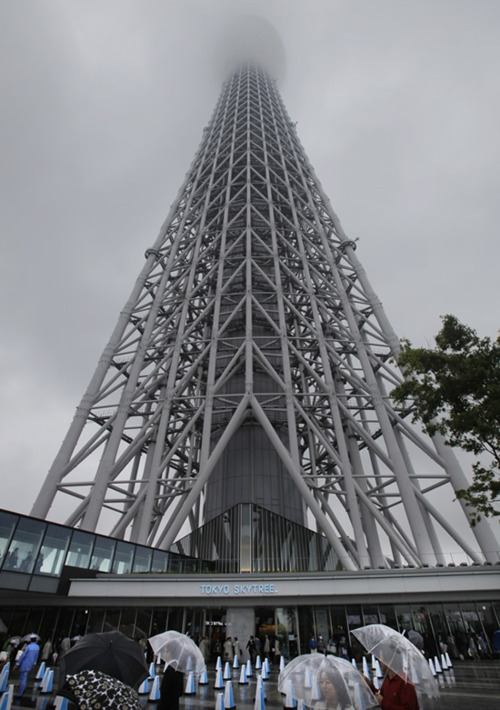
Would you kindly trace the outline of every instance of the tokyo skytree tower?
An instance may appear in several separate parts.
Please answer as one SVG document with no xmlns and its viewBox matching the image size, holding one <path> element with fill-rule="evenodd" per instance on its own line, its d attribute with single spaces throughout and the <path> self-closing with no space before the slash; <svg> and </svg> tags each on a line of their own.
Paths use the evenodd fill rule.
<svg viewBox="0 0 500 710">
<path fill-rule="evenodd" d="M 299 525 L 313 528 L 327 539 L 343 570 L 447 564 L 448 544 L 478 563 L 496 561 L 496 543 L 486 520 L 460 534 L 438 502 L 446 499 L 466 521 L 467 508 L 451 500 L 468 482 L 453 453 L 438 436 L 432 440 L 412 425 L 410 409 L 395 408 L 388 394 L 402 379 L 395 364 L 400 344 L 357 257 L 355 243 L 346 236 L 301 145 L 274 81 L 261 68 L 245 63 L 224 84 L 214 112 L 184 182 L 154 244 L 146 250 L 144 264 L 33 507 L 32 515 L 46 518 L 53 503 L 64 497 L 73 505 L 65 524 L 168 550 L 177 539 L 240 503 L 254 503 Z"/>
</svg>

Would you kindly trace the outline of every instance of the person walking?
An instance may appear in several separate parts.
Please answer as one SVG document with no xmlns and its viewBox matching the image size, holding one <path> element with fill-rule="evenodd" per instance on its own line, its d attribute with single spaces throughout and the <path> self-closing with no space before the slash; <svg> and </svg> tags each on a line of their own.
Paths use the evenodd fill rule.
<svg viewBox="0 0 500 710">
<path fill-rule="evenodd" d="M 232 641 L 231 637 L 227 637 L 225 641 L 223 646 L 224 650 L 224 660 L 230 662 L 234 661 L 233 660 L 233 648 Z"/>
<path fill-rule="evenodd" d="M 46 662 L 50 660 L 49 659 L 52 653 L 52 643 L 50 639 L 48 639 L 43 646 L 41 653 L 41 660 Z"/>
<path fill-rule="evenodd" d="M 205 663 L 208 663 L 210 659 L 210 647 L 208 639 L 206 636 L 203 636 L 200 641 L 198 646 L 200 651 L 201 652 L 204 659 Z"/>
<path fill-rule="evenodd" d="M 16 666 L 19 670 L 19 679 L 18 696 L 22 696 L 26 688 L 29 674 L 37 662 L 40 650 L 38 643 L 36 643 L 36 635 L 31 635 L 29 644 L 27 644 L 18 660 L 16 660 Z"/>
<path fill-rule="evenodd" d="M 251 635 L 246 645 L 246 649 L 248 652 L 250 659 L 251 663 L 254 664 L 256 656 L 256 647 L 255 640 L 253 635 Z"/>
</svg>

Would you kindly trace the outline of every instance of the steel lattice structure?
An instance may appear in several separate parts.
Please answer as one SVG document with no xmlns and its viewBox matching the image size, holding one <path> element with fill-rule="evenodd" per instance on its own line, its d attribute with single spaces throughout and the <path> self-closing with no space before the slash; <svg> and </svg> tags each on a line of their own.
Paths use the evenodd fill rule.
<svg viewBox="0 0 500 710">
<path fill-rule="evenodd" d="M 54 499 L 70 494 L 77 501 L 66 523 L 90 530 L 103 529 L 117 537 L 168 548 L 174 540 L 235 503 L 251 498 L 299 523 L 312 524 L 325 535 L 346 570 L 402 564 L 421 566 L 447 563 L 440 541 L 451 538 L 474 562 L 496 561 L 496 543 L 486 521 L 471 528 L 481 552 L 457 531 L 431 499 L 433 490 L 448 485 L 448 498 L 468 483 L 452 451 L 437 437 L 431 441 L 409 423 L 408 412 L 395 409 L 387 394 L 401 379 L 394 362 L 400 345 L 355 253 L 355 243 L 347 238 L 310 164 L 273 80 L 261 69 L 245 65 L 228 78 L 184 182 L 153 247 L 146 251 L 146 260 L 31 513 L 45 518 Z"/>
</svg>

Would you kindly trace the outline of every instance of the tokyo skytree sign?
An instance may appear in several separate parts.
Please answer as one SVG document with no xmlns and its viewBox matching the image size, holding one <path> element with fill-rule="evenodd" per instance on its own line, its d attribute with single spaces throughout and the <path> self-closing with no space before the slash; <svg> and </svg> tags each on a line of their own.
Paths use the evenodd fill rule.
<svg viewBox="0 0 500 710">
<path fill-rule="evenodd" d="M 246 63 L 228 77 L 184 182 L 155 243 L 145 252 L 145 261 L 31 512 L 45 518 L 61 497 L 74 502 L 66 524 L 166 549 L 178 538 L 240 503 L 254 503 L 296 524 L 314 528 L 327 539 L 344 570 L 446 564 L 448 542 L 475 562 L 496 561 L 496 542 L 486 521 L 467 529 L 466 508 L 456 511 L 464 518 L 466 533 L 460 533 L 439 507 L 440 496 L 451 502 L 457 490 L 469 485 L 453 453 L 438 436 L 431 440 L 411 423 L 410 409 L 396 408 L 388 394 L 402 379 L 395 363 L 400 345 L 356 255 L 356 244 L 346 236 L 310 164 L 274 82 L 264 70 Z"/>
</svg>

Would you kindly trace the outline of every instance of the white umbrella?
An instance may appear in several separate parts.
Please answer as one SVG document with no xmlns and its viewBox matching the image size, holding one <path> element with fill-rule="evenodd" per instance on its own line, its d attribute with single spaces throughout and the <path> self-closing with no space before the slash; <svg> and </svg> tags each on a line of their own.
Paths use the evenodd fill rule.
<svg viewBox="0 0 500 710">
<path fill-rule="evenodd" d="M 205 661 L 201 652 L 192 639 L 184 634 L 172 630 L 163 632 L 148 639 L 155 655 L 159 655 L 161 659 L 165 661 L 166 665 L 170 665 L 176 670 L 183 672 L 188 672 L 192 671 L 197 674 L 201 674 L 206 668 Z"/>
<path fill-rule="evenodd" d="M 367 651 L 377 657 L 382 663 L 405 681 L 414 685 L 418 698 L 420 709 L 431 707 L 439 697 L 439 687 L 429 667 L 427 660 L 415 645 L 407 638 L 395 630 L 382 624 L 371 624 L 352 631 L 353 635 L 357 638 Z"/>
<path fill-rule="evenodd" d="M 362 675 L 350 662 L 332 655 L 325 656 L 318 653 L 302 655 L 292 660 L 279 675 L 278 684 L 278 690 L 283 694 L 291 694 L 295 699 L 303 701 L 306 706 L 321 710 L 332 708 L 344 710 L 364 710 L 378 706 L 377 700 Z"/>
</svg>

